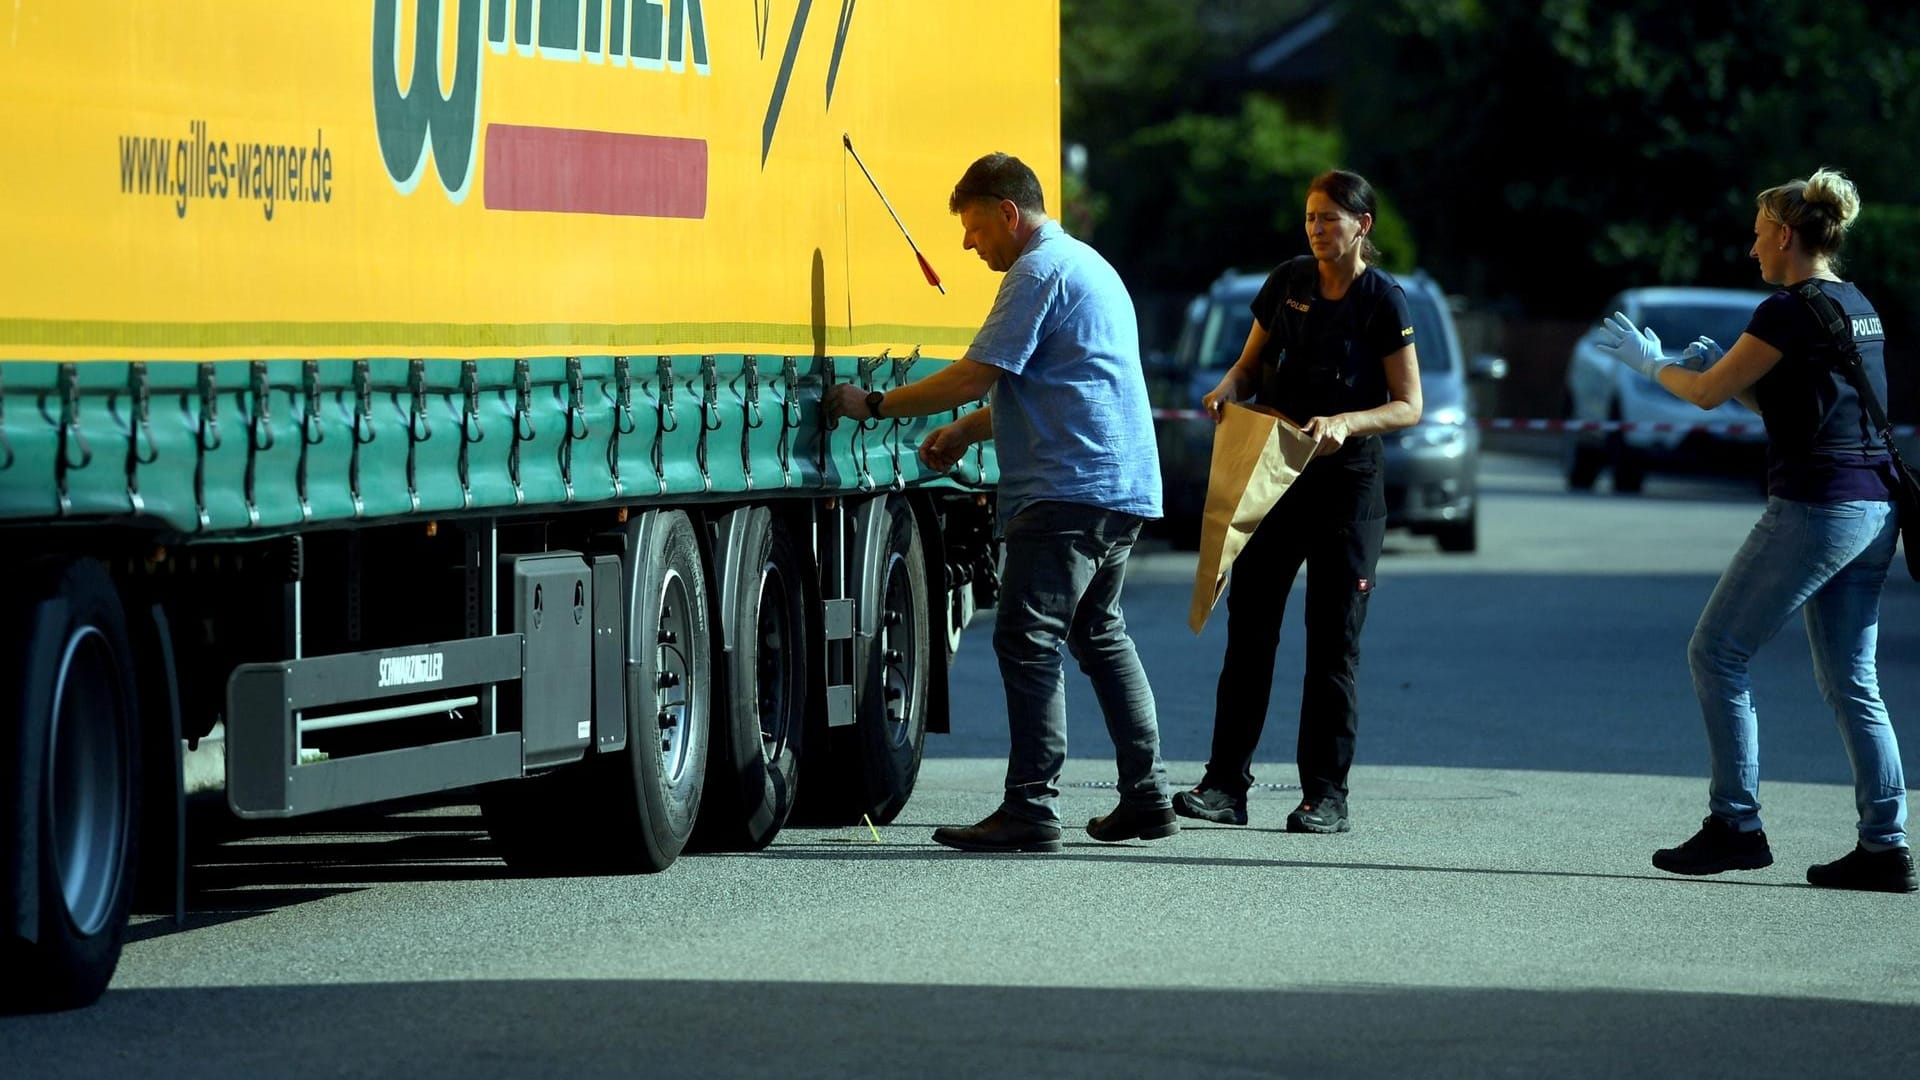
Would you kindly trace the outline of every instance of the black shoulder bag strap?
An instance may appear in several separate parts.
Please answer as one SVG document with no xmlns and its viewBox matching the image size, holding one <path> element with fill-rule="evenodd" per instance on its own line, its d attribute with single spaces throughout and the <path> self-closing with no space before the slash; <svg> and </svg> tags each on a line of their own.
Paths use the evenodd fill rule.
<svg viewBox="0 0 1920 1080">
<path fill-rule="evenodd" d="M 1836 366 L 1854 387 L 1873 427 L 1878 431 L 1894 465 L 1897 478 L 1896 501 L 1910 575 L 1920 582 L 1920 480 L 1901 458 L 1895 443 L 1892 425 L 1866 373 L 1858 349 L 1853 340 L 1851 324 L 1842 310 L 1820 289 L 1815 281 L 1809 279 L 1794 290 L 1830 340 L 1837 358 Z"/>
<path fill-rule="evenodd" d="M 1809 280 L 1796 288 L 1796 293 L 1810 310 L 1819 325 L 1830 341 L 1838 361 L 1835 365 L 1856 390 L 1871 423 L 1897 461 L 1898 455 L 1893 443 L 1892 426 L 1866 374 L 1862 360 L 1853 339 L 1850 321 L 1842 310 L 1820 289 L 1815 281 Z"/>
</svg>

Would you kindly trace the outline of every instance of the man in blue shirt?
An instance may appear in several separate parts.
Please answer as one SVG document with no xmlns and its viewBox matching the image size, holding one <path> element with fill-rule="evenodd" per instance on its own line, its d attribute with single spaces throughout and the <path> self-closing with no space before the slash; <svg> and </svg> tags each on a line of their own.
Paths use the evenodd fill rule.
<svg viewBox="0 0 1920 1080">
<path fill-rule="evenodd" d="M 1131 296 L 1109 263 L 1046 216 L 1041 188 L 1033 171 L 1016 158 L 996 152 L 971 164 L 949 199 L 964 228 L 964 245 L 1004 277 L 990 314 L 964 358 L 919 382 L 883 394 L 844 384 L 830 387 L 823 400 L 829 417 L 924 417 L 991 395 L 990 406 L 928 433 L 919 453 L 930 468 L 950 469 L 973 443 L 994 438 L 1000 467 L 998 502 L 1006 548 L 994 641 L 1006 688 L 1011 742 L 1005 799 L 998 810 L 973 827 L 936 829 L 935 841 L 968 851 L 1057 851 L 1062 847 L 1057 785 L 1065 760 L 1066 722 L 1061 647 L 1066 644 L 1092 682 L 1117 750 L 1120 805 L 1087 825 L 1088 834 L 1102 841 L 1161 838 L 1177 832 L 1159 741 L 1153 694 L 1125 625 L 1120 599 L 1127 557 L 1144 521 L 1161 515 L 1159 466 Z"/>
</svg>

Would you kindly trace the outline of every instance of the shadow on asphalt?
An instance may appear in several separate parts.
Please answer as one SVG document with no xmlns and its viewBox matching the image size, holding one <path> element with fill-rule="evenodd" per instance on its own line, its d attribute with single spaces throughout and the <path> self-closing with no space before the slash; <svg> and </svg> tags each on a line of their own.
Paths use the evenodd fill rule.
<svg viewBox="0 0 1920 1080">
<path fill-rule="evenodd" d="M 1054 853 L 960 852 L 937 846 L 911 846 L 863 847 L 858 840 L 839 844 L 783 844 L 750 855 L 754 858 L 801 860 L 813 859 L 849 862 L 987 860 L 1150 863 L 1169 866 L 1246 869 L 1297 869 L 1343 871 L 1373 871 L 1608 880 L 1652 881 L 1683 886 L 1729 886 L 1808 890 L 1811 886 L 1789 883 L 1744 880 L 1730 877 L 1687 877 L 1659 874 L 1617 874 L 1589 872 L 1309 860 L 1177 856 L 1150 854 L 1138 846 L 1068 842 L 1066 851 Z"/>
<path fill-rule="evenodd" d="M 199 799 L 190 809 L 186 917 L 177 923 L 170 917 L 141 919 L 128 926 L 125 941 L 133 943 L 248 919 L 289 907 L 352 893 L 375 884 L 438 881 L 500 880 L 524 876 L 503 864 L 477 813 L 420 813 L 444 805 L 444 798 L 421 799 L 272 822 L 242 822 L 227 816 L 216 802 Z"/>
<path fill-rule="evenodd" d="M 111 991 L 93 1008 L 56 1015 L 0 1018 L 0 1055 L 12 1080 L 69 1077 L 279 1076 L 298 1077 L 393 1075 L 418 1079 L 473 1076 L 936 1077 L 1292 1076 L 1555 1077 L 1908 1075 L 1915 1057 L 1920 1009 L 1908 1006 L 1772 997 L 1650 991 L 1344 987 L 1281 991 L 1167 987 L 1116 989 L 799 982 L 612 980 L 528 980 Z"/>
<path fill-rule="evenodd" d="M 431 817 L 370 812 L 330 815 L 325 835 L 294 835 L 199 846 L 190 867 L 186 919 L 154 918 L 137 921 L 127 931 L 126 942 L 139 942 L 249 919 L 289 907 L 348 894 L 381 884 L 561 877 L 565 874 L 529 874 L 504 865 L 475 816 L 452 814 Z M 1192 867 L 1350 870 L 1615 880 L 1646 880 L 1678 885 L 1726 885 L 1775 888 L 1806 888 L 1798 885 L 1727 878 L 1685 878 L 1656 874 L 1628 874 L 1359 862 L 1177 856 L 1132 844 L 1110 845 L 1068 840 L 1068 851 L 1053 854 L 961 853 L 928 844 L 867 846 L 863 840 L 789 840 L 755 853 L 689 851 L 683 858 L 754 858 L 855 862 L 1044 860 L 1074 862 L 1139 862 Z M 422 825 L 434 831 L 422 835 L 392 835 Z M 1283 830 L 1253 828 L 1230 830 L 1281 834 Z M 937 823 L 915 824 L 929 834 Z M 1209 827 L 1189 825 L 1186 829 L 1206 831 Z"/>
<path fill-rule="evenodd" d="M 354 888 L 316 888 L 252 889 L 241 892 L 189 895 L 185 918 L 176 923 L 171 917 L 152 918 L 131 924 L 125 932 L 124 943 L 129 944 L 246 920 L 298 905 L 358 891 Z"/>
</svg>

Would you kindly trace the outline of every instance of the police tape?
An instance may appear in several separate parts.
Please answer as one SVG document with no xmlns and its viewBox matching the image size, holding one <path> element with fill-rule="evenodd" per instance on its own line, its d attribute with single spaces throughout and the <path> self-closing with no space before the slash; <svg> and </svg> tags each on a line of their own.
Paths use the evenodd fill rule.
<svg viewBox="0 0 1920 1080">
<path fill-rule="evenodd" d="M 1624 432 L 1670 434 L 1712 434 L 1725 436 L 1765 438 L 1765 426 L 1759 423 L 1713 422 L 1680 423 L 1676 422 L 1507 418 L 1484 418 L 1473 421 L 1473 425 L 1483 430 L 1551 434 L 1574 434 Z M 1168 420 L 1205 420 L 1210 417 L 1203 409 L 1154 409 L 1153 418 Z M 1906 438 L 1920 434 L 1920 427 L 1913 425 L 1895 425 L 1895 437 Z"/>
</svg>

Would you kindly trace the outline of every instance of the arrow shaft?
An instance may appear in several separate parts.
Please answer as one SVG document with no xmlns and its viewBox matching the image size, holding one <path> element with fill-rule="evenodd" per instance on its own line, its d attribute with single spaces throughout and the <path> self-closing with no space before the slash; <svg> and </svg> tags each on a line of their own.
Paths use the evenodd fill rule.
<svg viewBox="0 0 1920 1080">
<path fill-rule="evenodd" d="M 895 222 L 913 250 L 918 254 L 919 250 L 906 227 L 878 184 L 852 145 L 850 139 L 845 139 L 845 146 Z"/>
</svg>

